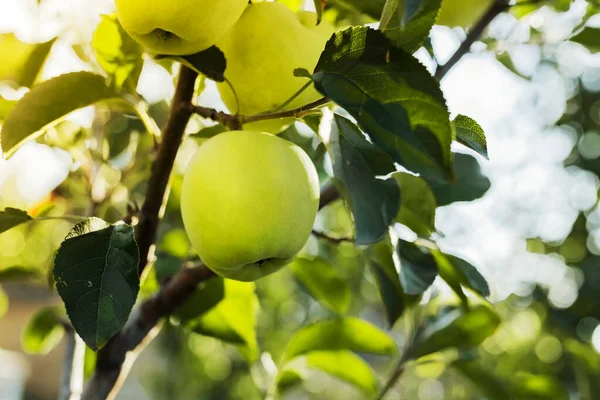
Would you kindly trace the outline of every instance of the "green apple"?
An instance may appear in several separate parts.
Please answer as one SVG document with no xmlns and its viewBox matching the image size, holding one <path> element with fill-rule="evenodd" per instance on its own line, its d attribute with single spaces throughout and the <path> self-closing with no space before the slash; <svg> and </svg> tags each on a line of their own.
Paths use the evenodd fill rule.
<svg viewBox="0 0 600 400">
<path fill-rule="evenodd" d="M 118 18 L 125 30 L 137 41 L 150 51 L 157 54 L 180 55 L 193 54 L 206 49 L 215 44 L 236 22 L 242 14 L 249 0 L 115 0 L 115 4 Z"/>
<path fill-rule="evenodd" d="M 436 21 L 437 24 L 452 27 L 460 26 L 466 28 L 477 22 L 491 5 L 494 0 L 443 0 L 441 8 Z"/>
<path fill-rule="evenodd" d="M 303 247 L 308 239 L 317 213 L 320 192 L 317 172 L 308 155 L 300 148 L 291 142 L 267 133 L 246 130 L 222 133 L 206 141 L 194 155 L 184 175 L 181 196 L 181 209 L 185 229 L 194 248 L 204 263 L 217 274 L 226 278 L 243 281 L 252 281 L 276 271 L 288 264 Z"/>
<path fill-rule="evenodd" d="M 227 83 L 218 83 L 219 91 L 224 102 L 231 112 L 243 115 L 254 115 L 276 110 L 307 83 L 307 78 L 294 77 L 294 69 L 303 68 L 312 72 L 327 41 L 336 30 L 327 20 L 316 25 L 316 13 L 302 11 L 297 14 L 279 2 L 265 2 L 249 5 L 235 25 L 216 45 L 224 52 L 227 61 L 226 78 L 232 85 L 239 100 L 239 108 L 236 100 L 236 96 Z M 282 110 L 288 110 L 305 105 L 322 97 L 312 85 Z M 268 125 L 281 125 L 283 121 L 269 121 Z M 256 129 L 258 125 L 246 125 L 248 129 Z"/>
</svg>

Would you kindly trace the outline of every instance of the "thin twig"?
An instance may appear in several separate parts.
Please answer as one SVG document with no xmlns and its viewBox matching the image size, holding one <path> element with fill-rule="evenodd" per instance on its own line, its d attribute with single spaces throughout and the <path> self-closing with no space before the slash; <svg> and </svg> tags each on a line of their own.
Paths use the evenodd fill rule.
<svg viewBox="0 0 600 400">
<path fill-rule="evenodd" d="M 190 106 L 190 110 L 202 117 L 215 121 L 231 129 L 241 129 L 244 124 L 261 121 L 293 117 L 294 118 L 301 118 L 307 115 L 318 111 L 318 108 L 328 104 L 331 100 L 323 98 L 316 101 L 295 109 L 270 113 L 259 114 L 250 116 L 234 115 L 225 113 L 211 108 L 200 106 Z"/>
<path fill-rule="evenodd" d="M 507 11 L 510 7 L 508 0 L 495 0 L 486 12 L 473 28 L 468 33 L 465 40 L 462 43 L 458 49 L 446 63 L 438 67 L 434 76 L 439 80 L 440 80 L 447 74 L 462 57 L 470 51 L 470 49 L 474 42 L 478 40 L 491 22 L 501 13 Z"/>
<path fill-rule="evenodd" d="M 377 396 L 375 400 L 383 400 L 389 391 L 392 389 L 403 374 L 405 370 L 406 363 L 408 360 L 403 355 L 398 362 L 392 374 L 382 389 Z"/>
<path fill-rule="evenodd" d="M 67 340 L 64 358 L 63 375 L 61 382 L 60 392 L 58 400 L 79 400 L 82 396 L 84 376 L 85 344 L 72 328 L 66 330 L 66 336 Z"/>
<path fill-rule="evenodd" d="M 333 237 L 323 232 L 322 232 L 314 230 L 310 233 L 314 236 L 321 239 L 337 244 L 344 242 L 352 242 L 355 240 L 351 237 Z"/>
</svg>

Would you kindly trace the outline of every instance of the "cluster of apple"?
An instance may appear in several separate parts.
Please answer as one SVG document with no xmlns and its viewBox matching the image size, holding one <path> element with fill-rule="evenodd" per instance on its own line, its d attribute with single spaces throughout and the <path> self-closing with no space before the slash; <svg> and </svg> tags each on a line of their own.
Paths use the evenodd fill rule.
<svg viewBox="0 0 600 400">
<path fill-rule="evenodd" d="M 193 158 L 184 176 L 181 200 L 182 217 L 190 240 L 203 262 L 216 273 L 227 278 L 245 281 L 252 281 L 276 271 L 288 263 L 304 246 L 310 234 L 317 213 L 319 200 L 319 181 L 314 165 L 303 150 L 289 141 L 261 131 L 280 127 L 286 122 L 274 121 L 275 126 L 253 125 L 248 130 L 227 132 L 216 136 L 203 144 Z M 281 3 L 267 2 L 248 4 L 248 0 L 147 0 L 141 8 L 138 0 L 116 0 L 117 15 L 124 29 L 150 52 L 159 54 L 184 55 L 200 52 L 214 45 L 223 51 L 227 60 L 225 76 L 235 91 L 227 84 L 217 84 L 223 101 L 231 111 L 244 115 L 254 115 L 278 109 L 304 86 L 305 80 L 292 75 L 295 68 L 313 70 L 326 43 L 334 31 L 334 27 L 325 21 L 317 25 L 316 13 L 294 12 Z M 320 96 L 312 86 L 286 105 L 284 109 L 292 109 L 317 100 Z"/>
</svg>

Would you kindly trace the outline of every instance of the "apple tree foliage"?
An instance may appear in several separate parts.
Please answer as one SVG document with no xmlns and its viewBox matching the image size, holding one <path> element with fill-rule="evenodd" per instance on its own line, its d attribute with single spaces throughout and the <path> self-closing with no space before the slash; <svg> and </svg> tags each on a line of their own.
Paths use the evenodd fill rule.
<svg viewBox="0 0 600 400">
<path fill-rule="evenodd" d="M 444 252 L 436 243 L 435 213 L 438 207 L 475 200 L 486 194 L 491 185 L 479 166 L 489 156 L 485 135 L 478 123 L 466 115 L 450 115 L 438 78 L 413 55 L 418 49 L 431 49 L 429 37 L 442 1 L 438 0 L 314 0 L 318 16 L 339 23 L 340 30 L 329 39 L 314 70 L 295 70 L 296 76 L 306 79 L 336 107 L 313 110 L 279 134 L 304 148 L 317 167 L 324 190 L 331 198 L 323 208 L 309 246 L 314 249 L 300 254 L 283 272 L 252 284 L 213 277 L 204 280 L 177 309 L 170 310 L 165 335 L 181 329 L 194 337 L 209 337 L 236 347 L 255 385 L 269 396 L 284 395 L 316 370 L 349 384 L 369 399 L 387 391 L 410 365 L 441 356 L 444 364 L 473 383 L 474 390 L 489 398 L 547 399 L 568 398 L 567 389 L 543 374 L 524 373 L 511 380 L 483 367 L 476 350 L 502 323 L 503 308 L 486 303 L 491 291 L 485 279 L 468 260 Z M 55 40 L 31 46 L 8 34 L 1 37 L 0 51 L 18 54 L 7 68 L 0 66 L 0 79 L 30 89 L 19 101 L 0 98 L 1 145 L 4 158 L 10 158 L 26 143 L 34 141 L 67 150 L 78 166 L 44 203 L 30 209 L 7 208 L 0 212 L 0 234 L 15 229 L 31 229 L 52 220 L 68 220 L 70 230 L 51 258 L 37 265 L 8 265 L 0 269 L 0 282 L 22 281 L 45 286 L 59 294 L 65 306 L 41 309 L 30 321 L 22 337 L 25 351 L 45 354 L 57 344 L 65 330 L 73 328 L 93 352 L 101 351 L 143 314 L 145 305 L 188 264 L 199 262 L 183 232 L 179 209 L 180 169 L 171 175 L 171 193 L 159 224 L 154 256 L 140 254 L 136 234 L 144 218 L 144 199 L 158 143 L 162 140 L 160 129 L 173 115 L 166 102 L 150 104 L 136 90 L 146 54 L 124 31 L 114 16 L 103 16 L 90 45 L 73 48 L 89 68 L 41 81 L 40 74 Z M 228 62 L 217 47 L 196 54 L 179 57 L 156 55 L 153 62 L 172 74 L 181 65 L 200 74 L 195 87 L 196 98 L 206 89 L 206 80 L 223 81 Z M 321 311 L 309 316 L 285 338 L 270 336 L 260 318 L 274 315 L 273 303 L 291 297 Z M 232 118 L 216 113 L 193 120 L 197 130 L 186 135 L 181 148 L 191 148 L 231 128 Z M 582 374 L 593 381 L 598 372 L 598 355 L 591 355 L 587 344 L 571 338 L 565 347 L 574 370 L 564 367 L 563 374 Z M 505 10 L 520 18 L 545 5 L 564 12 L 571 1 L 551 0 L 506 6 Z M 551 317 L 562 322 L 600 307 L 580 304 L 597 293 L 593 283 L 586 284 L 573 312 L 553 312 Z M 594 52 L 600 51 L 600 30 L 583 26 L 569 39 Z M 94 105 L 96 117 L 91 128 L 78 127 L 64 119 L 74 111 Z M 454 305 L 438 303 L 432 284 L 442 281 L 457 296 Z M 299 293 L 274 294 L 272 284 L 280 279 Z M 367 280 L 378 293 L 365 302 L 359 285 Z M 595 275 L 590 257 L 579 261 L 585 275 Z M 600 396 L 600 387 L 592 381 L 587 399 Z M 85 370 L 94 371 L 95 358 L 90 351 Z M 588 18 L 600 9 L 590 0 Z M 503 53 L 497 59 L 514 69 Z M 267 369 L 266 354 L 276 355 Z M 412 230 L 411 239 L 397 233 Z M 368 317 L 371 309 L 384 318 Z M 291 7 L 300 1 L 283 1 Z M 595 165 L 583 167 L 600 172 Z"/>
</svg>

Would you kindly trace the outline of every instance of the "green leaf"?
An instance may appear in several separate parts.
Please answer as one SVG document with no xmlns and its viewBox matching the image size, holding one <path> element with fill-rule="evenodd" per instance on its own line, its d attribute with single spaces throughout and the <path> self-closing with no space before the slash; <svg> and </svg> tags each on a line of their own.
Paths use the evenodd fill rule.
<svg viewBox="0 0 600 400">
<path fill-rule="evenodd" d="M 290 266 L 296 278 L 310 292 L 312 296 L 327 308 L 334 312 L 341 314 L 345 314 L 348 310 L 351 300 L 351 294 L 350 289 L 346 283 L 339 275 L 332 265 L 322 258 L 318 258 L 310 259 L 297 256 Z"/>
<path fill-rule="evenodd" d="M 0 96 L 0 122 L 4 121 L 8 115 L 10 113 L 17 103 L 17 101 L 13 100 L 8 100 L 3 97 Z"/>
<path fill-rule="evenodd" d="M 468 262 L 461 258 L 452 255 L 444 254 L 444 256 L 448 261 L 451 266 L 456 272 L 462 285 L 471 289 L 483 296 L 486 297 L 490 295 L 490 289 L 486 280 L 476 268 Z"/>
<path fill-rule="evenodd" d="M 415 359 L 453 347 L 472 347 L 481 344 L 484 340 L 495 332 L 501 321 L 498 315 L 489 307 L 482 305 L 478 305 L 463 313 L 460 310 L 456 309 L 445 314 L 425 327 L 422 331 L 418 333 L 414 343 L 409 350 L 409 354 L 410 358 Z"/>
<path fill-rule="evenodd" d="M 305 370 L 309 369 L 313 369 L 321 371 L 339 379 L 355 387 L 363 392 L 368 397 L 372 397 L 377 393 L 378 387 L 378 382 L 377 377 L 370 365 L 360 357 L 349 351 L 345 350 L 340 350 L 336 351 L 314 351 L 309 353 L 302 357 L 297 358 L 286 364 L 281 372 L 281 377 L 277 383 L 285 388 L 292 383 L 306 377 Z M 296 379 L 289 379 L 292 377 L 296 377 Z"/>
<path fill-rule="evenodd" d="M 353 12 L 355 12 L 368 15 L 370 17 L 374 20 L 378 20 L 380 17 L 386 0 L 328 0 L 327 4 L 332 6 L 336 8 L 341 12 L 347 12 L 349 8 L 348 5 L 350 5 Z"/>
<path fill-rule="evenodd" d="M 421 47 L 435 23 L 439 10 L 441 6 L 442 0 L 387 0 L 382 15 L 379 28 L 397 47 L 401 48 L 410 53 L 413 53 Z"/>
<path fill-rule="evenodd" d="M 369 259 L 369 263 L 373 271 L 381 298 L 383 302 L 389 326 L 392 327 L 403 314 L 407 306 L 411 305 L 413 299 L 406 296 L 400 282 L 399 273 L 399 268 L 393 255 L 395 250 L 389 236 L 380 242 L 370 247 L 368 253 Z"/>
<path fill-rule="evenodd" d="M 17 226 L 30 221 L 34 219 L 26 213 L 28 212 L 18 209 L 8 207 L 4 211 L 0 211 L 0 234 L 9 230 Z"/>
<path fill-rule="evenodd" d="M 429 251 L 414 244 L 403 240 L 399 240 L 397 246 L 397 251 L 401 261 L 400 280 L 405 292 L 410 295 L 419 295 L 425 292 L 431 286 L 438 274 L 438 268 L 435 260 Z"/>
<path fill-rule="evenodd" d="M 200 287 L 178 308 L 174 315 L 176 316 L 184 323 L 199 317 L 213 308 L 223 300 L 225 296 L 225 284 L 223 278 L 218 277 L 209 280 Z"/>
<path fill-rule="evenodd" d="M 101 101 L 117 100 L 117 93 L 108 86 L 104 77 L 90 72 L 76 72 L 59 76 L 34 86 L 15 106 L 4 122 L 1 133 L 1 144 L 5 159 L 9 158 L 21 145 L 40 136 L 45 130 L 61 121 L 72 112 Z"/>
<path fill-rule="evenodd" d="M 44 278 L 44 276 L 39 269 L 31 268 L 33 267 L 11 266 L 13 267 L 1 268 L 0 271 L 0 282 L 21 281 L 28 281 L 37 280 L 42 281 Z"/>
<path fill-rule="evenodd" d="M 135 303 L 138 294 L 140 281 L 138 272 L 139 254 L 132 227 L 124 224 L 110 226 L 98 218 L 91 218 L 74 226 L 56 254 L 53 275 L 57 290 L 66 306 L 67 313 L 75 330 L 90 348 L 97 350 L 103 347 L 105 343 L 123 328 Z"/>
<path fill-rule="evenodd" d="M 295 333 L 288 343 L 282 361 L 287 361 L 298 356 L 318 350 L 347 350 L 356 352 L 387 355 L 391 355 L 397 352 L 397 347 L 392 337 L 377 327 L 368 322 L 352 317 L 345 317 L 321 321 L 305 326 Z"/>
<path fill-rule="evenodd" d="M 342 193 L 344 193 L 351 207 L 356 228 L 356 244 L 365 245 L 377 242 L 387 233 L 389 226 L 393 223 L 400 204 L 400 192 L 394 178 L 378 179 L 377 175 L 384 175 L 396 169 L 386 155 L 366 140 L 358 128 L 346 118 L 336 114 L 332 128 L 329 149 L 333 164 L 334 178 L 343 188 Z"/>
<path fill-rule="evenodd" d="M 487 147 L 487 143 L 484 131 L 478 123 L 469 117 L 462 115 L 458 115 L 452 122 L 453 129 L 457 141 L 475 151 L 487 159 L 489 159 Z"/>
<path fill-rule="evenodd" d="M 141 73 L 143 65 L 143 50 L 141 46 L 131 38 L 123 28 L 115 15 L 102 15 L 102 19 L 95 32 L 92 41 L 92 46 L 96 59 L 103 70 L 111 77 L 114 84 L 117 88 L 126 86 L 130 91 L 135 91 L 139 77 Z"/>
<path fill-rule="evenodd" d="M 64 313 L 60 308 L 54 307 L 46 307 L 36 313 L 31 317 L 23 331 L 21 340 L 23 349 L 30 354 L 47 354 L 58 345 L 64 334 L 64 327 L 61 321 L 63 317 Z"/>
<path fill-rule="evenodd" d="M 431 187 L 436 198 L 438 207 L 447 205 L 456 202 L 467 202 L 479 199 L 488 191 L 491 185 L 489 179 L 482 174 L 480 165 L 474 157 L 464 154 L 454 153 L 454 167 L 456 174 L 456 182 L 452 183 L 445 183 L 429 181 Z"/>
<path fill-rule="evenodd" d="M 319 24 L 321 22 L 324 9 L 326 5 L 327 0 L 313 0 L 317 14 L 317 24 Z"/>
<path fill-rule="evenodd" d="M 224 82 L 225 78 L 224 74 L 226 67 L 226 59 L 223 52 L 215 46 L 213 46 L 203 51 L 195 54 L 182 56 L 160 55 L 155 56 L 155 59 L 159 60 L 168 59 L 176 61 L 200 73 L 217 82 Z"/>
<path fill-rule="evenodd" d="M 190 138 L 195 139 L 208 139 L 213 137 L 221 133 L 228 131 L 226 127 L 220 124 L 216 124 L 211 126 L 202 128 L 197 132 L 189 135 Z"/>
<path fill-rule="evenodd" d="M 240 345 L 244 355 L 249 362 L 253 362 L 258 358 L 259 352 L 256 334 L 256 317 L 259 307 L 258 299 L 256 295 L 254 283 L 241 282 L 224 279 L 225 297 L 215 306 L 197 318 L 190 321 L 189 325 L 194 332 L 207 336 L 213 337 L 232 344 Z"/>
<path fill-rule="evenodd" d="M 595 53 L 600 51 L 600 28 L 594 27 L 585 27 L 582 31 L 577 34 L 569 39 L 569 40 L 580 44 L 586 47 L 590 52 Z"/>
<path fill-rule="evenodd" d="M 395 221 L 408 227 L 417 234 L 423 237 L 429 237 L 435 230 L 435 215 L 437 206 L 435 197 L 430 187 L 425 180 L 417 176 L 408 173 L 398 172 L 393 175 L 398 183 L 402 194 L 400 208 Z"/>
<path fill-rule="evenodd" d="M 490 371 L 478 362 L 467 360 L 457 360 L 451 365 L 480 389 L 481 393 L 486 395 L 491 400 L 503 400 L 515 398 L 510 391 L 507 382 L 499 378 L 494 372 Z"/>
<path fill-rule="evenodd" d="M 360 126 L 376 145 L 383 149 L 397 162 L 408 169 L 433 179 L 442 180 L 453 177 L 450 148 L 452 137 L 449 115 L 439 83 L 434 79 L 423 65 L 408 53 L 395 47 L 381 32 L 365 27 L 352 27 L 336 33 L 328 42 L 314 71 L 313 78 L 317 90 L 343 108 L 355 118 Z"/>
<path fill-rule="evenodd" d="M 56 38 L 44 43 L 32 44 L 21 42 L 12 33 L 0 35 L 0 54 L 9 54 L 11 57 L 4 57 L 0 67 L 0 81 L 10 81 L 14 82 L 21 87 L 31 87 L 39 75 L 45 64 L 51 49 L 56 40 Z"/>
</svg>

